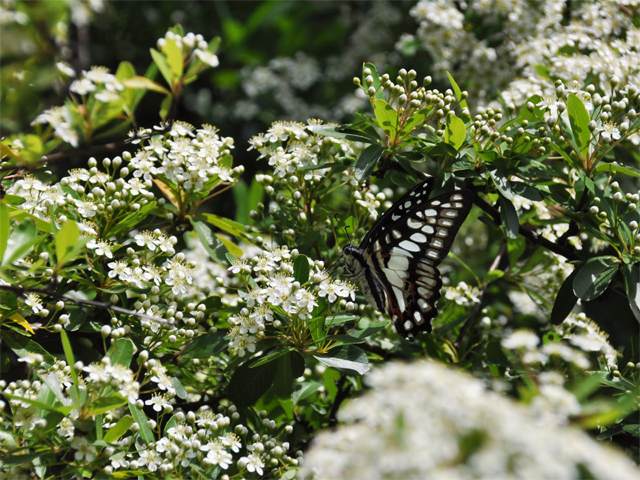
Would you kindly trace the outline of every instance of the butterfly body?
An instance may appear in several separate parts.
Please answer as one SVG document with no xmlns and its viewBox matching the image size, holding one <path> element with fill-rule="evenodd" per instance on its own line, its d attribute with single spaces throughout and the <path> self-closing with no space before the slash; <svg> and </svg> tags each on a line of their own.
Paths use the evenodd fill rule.
<svg viewBox="0 0 640 480">
<path fill-rule="evenodd" d="M 400 335 L 412 340 L 419 331 L 431 332 L 431 320 L 437 316 L 436 303 L 439 298 L 442 282 L 437 266 L 448 254 L 456 234 L 469 212 L 472 204 L 473 194 L 466 190 L 457 190 L 429 200 L 433 179 L 429 178 L 412 189 L 393 205 L 373 226 L 358 248 L 348 244 L 343 250 L 346 267 L 369 303 L 379 311 L 388 313 L 393 320 Z"/>
</svg>

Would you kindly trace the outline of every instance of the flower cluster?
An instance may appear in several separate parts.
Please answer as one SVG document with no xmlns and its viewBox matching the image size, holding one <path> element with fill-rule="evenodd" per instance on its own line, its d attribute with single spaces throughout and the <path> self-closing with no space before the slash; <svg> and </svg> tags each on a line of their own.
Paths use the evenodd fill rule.
<svg viewBox="0 0 640 480">
<path fill-rule="evenodd" d="M 340 303 L 346 305 L 347 299 L 355 300 L 355 287 L 346 281 L 331 278 L 324 269 L 321 261 L 314 262 L 302 256 L 310 269 L 309 282 L 302 285 L 295 277 L 293 260 L 298 256 L 297 250 L 290 251 L 287 247 L 279 247 L 254 257 L 249 261 L 237 258 L 229 269 L 233 274 L 242 274 L 248 289 L 238 293 L 247 307 L 242 308 L 239 315 L 231 317 L 228 321 L 231 326 L 229 347 L 232 352 L 241 357 L 256 350 L 256 342 L 263 338 L 268 327 L 285 336 L 292 329 L 300 335 L 309 328 L 307 321 L 311 319 L 322 298 L 330 304 Z"/>
<path fill-rule="evenodd" d="M 411 364 L 392 363 L 374 371 L 366 379 L 373 389 L 340 410 L 340 417 L 346 424 L 333 431 L 320 433 L 305 456 L 302 477 L 322 479 L 343 478 L 535 478 L 544 479 L 589 477 L 594 478 L 633 478 L 640 474 L 638 467 L 622 453 L 603 447 L 584 433 L 571 428 L 541 422 L 538 407 L 526 409 L 504 396 L 485 389 L 481 381 L 436 363 L 419 362 Z M 574 411 L 569 404 L 565 410 Z"/>
</svg>

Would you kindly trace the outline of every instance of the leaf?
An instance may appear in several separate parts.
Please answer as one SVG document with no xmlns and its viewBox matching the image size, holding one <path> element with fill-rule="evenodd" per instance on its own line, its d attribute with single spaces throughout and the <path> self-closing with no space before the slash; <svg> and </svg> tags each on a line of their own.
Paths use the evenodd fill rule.
<svg viewBox="0 0 640 480">
<path fill-rule="evenodd" d="M 133 89 L 140 89 L 149 90 L 165 94 L 166 95 L 170 95 L 170 91 L 169 91 L 161 85 L 154 81 L 148 78 L 140 76 L 133 76 L 133 77 L 122 79 L 121 82 L 125 87 Z"/>
<path fill-rule="evenodd" d="M 523 182 L 509 182 L 510 191 L 516 194 L 535 202 L 544 200 L 544 198 L 540 192 L 534 187 Z M 495 179 L 494 182 L 495 185 Z"/>
<path fill-rule="evenodd" d="M 317 125 L 310 125 L 305 128 L 314 134 L 344 140 L 355 141 L 370 144 L 377 143 L 379 139 L 359 130 L 347 129 L 341 126 Z"/>
<path fill-rule="evenodd" d="M 164 55 L 151 47 L 150 52 L 153 60 L 166 82 L 171 86 L 172 84 L 172 76 L 171 71 Z M 170 96 L 167 97 L 171 98 Z"/>
<path fill-rule="evenodd" d="M 615 261 L 614 257 L 606 256 L 590 258 L 578 271 L 573 282 L 573 290 L 576 296 L 582 300 L 589 301 L 599 297 L 606 289 L 618 270 L 619 264 Z"/>
<path fill-rule="evenodd" d="M 300 383 L 295 386 L 294 391 L 292 396 L 293 404 L 295 405 L 302 400 L 308 397 L 317 391 L 323 386 L 322 383 L 313 380 L 306 382 Z"/>
<path fill-rule="evenodd" d="M 138 431 L 140 437 L 146 445 L 147 444 L 155 441 L 155 439 L 152 431 L 148 425 L 148 419 L 142 410 L 141 410 L 133 403 L 129 402 L 128 404 L 134 420 L 138 424 L 140 428 Z"/>
<path fill-rule="evenodd" d="M 3 331 L 3 340 L 6 344 L 19 358 L 26 357 L 29 353 L 42 355 L 46 366 L 54 366 L 56 359 L 37 343 L 32 340 L 21 335 L 16 337 L 12 335 L 6 334 Z"/>
<path fill-rule="evenodd" d="M 383 99 L 376 99 L 374 105 L 374 113 L 379 126 L 387 135 L 389 139 L 389 144 L 393 144 L 396 138 L 398 129 L 398 113 Z"/>
<path fill-rule="evenodd" d="M 588 125 L 590 120 L 589 115 L 582 101 L 574 94 L 570 93 L 567 100 L 567 110 L 574 139 L 580 152 L 581 158 L 586 158 L 588 154 L 591 135 Z"/>
<path fill-rule="evenodd" d="M 447 116 L 445 131 L 445 135 L 444 139 L 445 143 L 451 145 L 457 150 L 462 146 L 466 137 L 466 128 L 463 121 L 460 118 L 453 114 Z"/>
<path fill-rule="evenodd" d="M 228 341 L 224 339 L 225 333 L 223 332 L 217 332 L 213 334 L 206 334 L 198 337 L 186 345 L 181 356 L 182 358 L 187 359 L 199 358 L 212 356 L 225 350 L 228 346 Z"/>
<path fill-rule="evenodd" d="M 81 405 L 79 389 L 79 385 L 78 374 L 75 368 L 75 360 L 72 348 L 68 337 L 66 332 L 63 328 L 60 332 L 63 349 L 67 363 L 70 367 L 70 371 L 73 382 L 73 393 L 72 398 L 78 411 L 81 412 Z"/>
<path fill-rule="evenodd" d="M 167 436 L 169 429 L 173 428 L 177 423 L 178 421 L 176 415 L 174 414 L 165 425 L 163 431 L 163 436 Z"/>
<path fill-rule="evenodd" d="M 216 233 L 215 235 L 226 248 L 228 252 L 236 257 L 240 257 L 244 254 L 241 248 L 225 236 L 221 234 Z"/>
<path fill-rule="evenodd" d="M 503 229 L 507 237 L 511 239 L 515 239 L 518 237 L 519 229 L 519 219 L 516 210 L 511 201 L 500 195 L 499 198 L 501 222 Z"/>
<path fill-rule="evenodd" d="M 162 52 L 166 57 L 168 66 L 172 75 L 172 80 L 170 84 L 172 88 L 180 79 L 183 73 L 183 60 L 182 49 L 176 44 L 175 40 L 171 39 L 165 38 L 166 42 L 162 48 Z"/>
<path fill-rule="evenodd" d="M 357 161 L 354 169 L 355 171 L 354 175 L 357 181 L 361 182 L 367 179 L 375 167 L 385 150 L 384 148 L 379 145 L 369 145 L 361 154 Z"/>
<path fill-rule="evenodd" d="M 468 108 L 468 106 L 466 100 L 462 99 L 462 94 L 461 90 L 449 72 L 447 70 L 447 76 L 453 88 L 455 94 L 459 102 L 461 108 Z"/>
<path fill-rule="evenodd" d="M 10 232 L 10 224 L 8 207 L 4 202 L 0 202 L 0 265 L 2 265 L 2 261 L 5 253 Z"/>
<path fill-rule="evenodd" d="M 21 326 L 32 334 L 36 334 L 35 333 L 28 321 L 21 315 L 17 312 L 8 317 L 13 320 Z"/>
<path fill-rule="evenodd" d="M 498 190 L 506 199 L 510 200 L 514 200 L 514 195 L 512 191 L 510 182 L 507 179 L 503 173 L 496 169 L 489 171 L 491 177 L 494 184 Z"/>
<path fill-rule="evenodd" d="M 640 177 L 640 170 L 636 169 L 636 168 L 619 165 L 617 165 L 610 163 L 599 163 L 595 169 L 596 174 L 607 172 L 615 172 L 620 173 L 634 177 Z"/>
<path fill-rule="evenodd" d="M 623 271 L 625 282 L 625 286 L 631 310 L 638 321 L 640 322 L 640 263 L 636 263 L 632 265 L 624 265 Z"/>
<path fill-rule="evenodd" d="M 251 364 L 250 368 L 255 368 L 257 367 L 273 361 L 291 351 L 293 347 L 285 346 L 277 346 L 266 354 L 259 357 L 254 361 Z"/>
<path fill-rule="evenodd" d="M 129 367 L 136 348 L 133 342 L 127 338 L 119 338 L 112 344 L 107 353 L 111 360 L 111 364 L 119 364 L 128 368 Z"/>
<path fill-rule="evenodd" d="M 126 415 L 119 420 L 115 425 L 111 427 L 103 437 L 103 441 L 107 443 L 113 443 L 117 441 L 123 434 L 127 432 L 133 423 L 133 419 L 130 415 Z"/>
<path fill-rule="evenodd" d="M 153 178 L 152 180 L 153 182 L 171 203 L 171 204 L 177 208 L 179 208 L 177 199 L 176 199 L 174 194 L 170 187 L 165 183 L 159 179 Z"/>
<path fill-rule="evenodd" d="M 326 322 L 326 326 L 339 326 L 344 324 L 350 322 L 357 320 L 359 316 L 351 314 L 338 314 L 338 315 L 327 317 Z"/>
<path fill-rule="evenodd" d="M 303 285 L 308 282 L 310 270 L 308 258 L 305 255 L 301 254 L 296 257 L 294 264 L 294 277 L 296 281 Z"/>
<path fill-rule="evenodd" d="M 255 368 L 250 368 L 247 362 L 238 367 L 231 378 L 228 388 L 227 394 L 229 398 L 237 407 L 242 408 L 248 407 L 252 405 L 270 388 L 274 381 L 277 371 L 277 362 L 270 362 Z"/>
<path fill-rule="evenodd" d="M 366 374 L 370 368 L 367 357 L 364 351 L 353 345 L 346 345 L 330 350 L 329 354 L 325 356 L 317 355 L 313 356 L 321 363 L 332 368 L 348 375 L 358 376 Z"/>
<path fill-rule="evenodd" d="M 144 219 L 148 216 L 149 212 L 156 208 L 156 201 L 151 201 L 140 208 L 140 209 L 129 214 L 119 222 L 110 230 L 104 233 L 104 237 L 107 238 L 117 235 L 122 232 L 127 231 L 136 226 Z"/>
<path fill-rule="evenodd" d="M 213 235 L 212 231 L 205 223 L 194 218 L 190 217 L 189 219 L 194 229 L 194 231 L 205 249 L 216 262 L 220 264 L 225 264 L 225 254 L 228 253 L 227 249 L 217 237 Z"/>
<path fill-rule="evenodd" d="M 178 397 L 184 400 L 188 399 L 188 394 L 185 388 L 178 378 L 176 377 L 170 377 L 172 381 L 175 390 Z"/>
<path fill-rule="evenodd" d="M 99 398 L 89 406 L 87 413 L 88 416 L 93 416 L 101 414 L 112 410 L 118 408 L 127 403 L 127 399 L 123 398 L 121 395 L 118 394 L 107 397 L 101 397 Z"/>
<path fill-rule="evenodd" d="M 557 325 L 561 324 L 571 311 L 577 302 L 577 298 L 573 289 L 573 283 L 579 270 L 575 269 L 565 280 L 558 291 L 552 310 L 550 318 L 552 324 Z"/>
<path fill-rule="evenodd" d="M 363 63 L 363 76 L 362 80 L 363 82 L 363 86 L 367 84 L 364 81 L 366 77 L 364 72 L 367 68 L 371 71 L 371 75 L 373 79 L 372 85 L 376 90 L 374 99 L 378 100 L 379 99 L 384 100 L 384 93 L 380 86 L 381 84 L 379 75 L 375 66 L 371 63 Z"/>
<path fill-rule="evenodd" d="M 37 239 L 36 235 L 37 233 L 35 223 L 29 220 L 25 220 L 17 226 L 17 227 L 10 236 L 6 244 L 3 261 L 3 264 L 7 265 L 13 263 L 30 251 Z"/>
</svg>

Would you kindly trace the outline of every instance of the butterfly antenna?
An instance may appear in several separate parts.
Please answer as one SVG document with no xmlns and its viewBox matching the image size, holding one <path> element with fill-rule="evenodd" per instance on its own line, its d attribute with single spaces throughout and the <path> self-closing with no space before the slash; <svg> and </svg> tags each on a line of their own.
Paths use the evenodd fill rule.
<svg viewBox="0 0 640 480">
<path fill-rule="evenodd" d="M 335 219 L 339 226 L 340 226 L 347 237 L 350 245 L 351 243 L 352 245 L 352 241 L 348 233 L 348 227 L 342 225 L 338 217 L 338 213 L 337 212 L 334 216 Z"/>
</svg>

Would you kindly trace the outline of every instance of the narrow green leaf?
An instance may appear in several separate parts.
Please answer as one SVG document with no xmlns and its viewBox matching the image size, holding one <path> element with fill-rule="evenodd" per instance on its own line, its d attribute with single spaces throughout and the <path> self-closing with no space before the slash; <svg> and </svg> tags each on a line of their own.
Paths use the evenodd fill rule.
<svg viewBox="0 0 640 480">
<path fill-rule="evenodd" d="M 232 377 L 229 384 L 227 394 L 229 398 L 237 407 L 242 408 L 253 405 L 271 386 L 275 379 L 277 371 L 277 362 L 270 362 L 255 368 L 252 368 L 246 363 L 237 368 Z"/>
<path fill-rule="evenodd" d="M 625 286 L 631 310 L 638 321 L 640 322 L 640 263 L 636 263 L 632 265 L 624 265 L 623 271 L 625 282 Z"/>
<path fill-rule="evenodd" d="M 565 280 L 558 291 L 552 310 L 550 318 L 552 324 L 557 325 L 563 322 L 565 318 L 569 315 L 577 302 L 577 298 L 573 289 L 573 283 L 578 272 L 576 268 Z"/>
<path fill-rule="evenodd" d="M 617 165 L 610 163 L 599 163 L 595 169 L 596 174 L 607 172 L 614 172 L 623 174 L 628 175 L 634 177 L 640 177 L 640 170 L 632 167 Z"/>
<path fill-rule="evenodd" d="M 172 86 L 179 81 L 183 73 L 183 59 L 182 50 L 173 39 L 165 39 L 166 43 L 162 48 L 162 53 L 166 54 L 167 63 L 172 75 L 172 82 L 169 84 Z"/>
<path fill-rule="evenodd" d="M 137 211 L 133 211 L 124 218 L 110 230 L 104 233 L 106 237 L 116 236 L 122 232 L 130 230 L 139 224 L 141 220 L 147 217 L 152 210 L 156 208 L 156 201 L 151 201 L 143 206 Z"/>
<path fill-rule="evenodd" d="M 158 69 L 167 83 L 171 86 L 172 84 L 172 76 L 170 68 L 166 61 L 166 57 L 160 52 L 152 48 L 151 47 L 150 51 L 152 58 Z"/>
<path fill-rule="evenodd" d="M 357 161 L 354 169 L 355 171 L 354 175 L 357 181 L 361 182 L 367 179 L 373 171 L 378 162 L 385 150 L 384 148 L 378 145 L 369 145 L 361 154 Z"/>
<path fill-rule="evenodd" d="M 313 355 L 321 363 L 332 368 L 348 375 L 358 376 L 366 374 L 370 368 L 366 354 L 363 350 L 353 345 L 346 345 L 330 350 L 328 355 Z"/>
<path fill-rule="evenodd" d="M 491 177 L 494 184 L 498 190 L 505 198 L 509 200 L 513 200 L 514 196 L 513 192 L 511 188 L 511 184 L 503 173 L 497 169 L 489 171 Z"/>
<path fill-rule="evenodd" d="M 116 424 L 110 428 L 104 436 L 103 439 L 106 443 L 113 443 L 117 441 L 123 434 L 127 432 L 133 423 L 133 417 L 126 415 L 119 420 Z"/>
<path fill-rule="evenodd" d="M 165 425 L 163 431 L 163 436 L 167 436 L 169 430 L 174 427 L 177 423 L 177 418 L 175 414 L 174 414 Z"/>
<path fill-rule="evenodd" d="M 208 252 L 212 259 L 221 264 L 225 264 L 225 255 L 228 251 L 226 247 L 222 243 L 213 233 L 209 227 L 204 223 L 190 216 L 190 221 L 198 238 L 207 252 Z"/>
<path fill-rule="evenodd" d="M 457 150 L 462 146 L 466 137 L 466 128 L 464 122 L 460 118 L 453 114 L 446 117 L 447 118 L 444 141 L 448 144 L 452 146 Z"/>
<path fill-rule="evenodd" d="M 25 357 L 29 354 L 39 354 L 43 356 L 45 366 L 53 366 L 56 360 L 53 356 L 37 343 L 32 340 L 21 335 L 14 336 L 3 332 L 3 340 L 6 344 L 18 357 L 18 358 Z"/>
<path fill-rule="evenodd" d="M 504 232 L 508 238 L 515 239 L 518 237 L 519 229 L 519 219 L 516 210 L 511 201 L 500 195 L 499 198 L 501 222 Z"/>
<path fill-rule="evenodd" d="M 126 404 L 127 400 L 120 395 L 116 394 L 108 397 L 99 397 L 96 401 L 91 403 L 88 409 L 87 415 L 91 416 L 98 415 L 105 413 L 120 407 Z"/>
<path fill-rule="evenodd" d="M 188 399 L 188 394 L 185 388 L 177 377 L 170 377 L 172 381 L 175 390 L 178 397 L 184 400 Z"/>
<path fill-rule="evenodd" d="M 141 410 L 133 403 L 129 402 L 128 404 L 134 420 L 138 424 L 140 428 L 138 432 L 141 438 L 145 444 L 152 443 L 155 439 L 152 431 L 148 425 L 148 419 L 142 410 Z"/>
<path fill-rule="evenodd" d="M 318 125 L 311 125 L 305 128 L 314 134 L 338 139 L 362 142 L 366 144 L 371 144 L 379 142 L 379 139 L 361 131 L 350 129 L 346 129 L 340 126 Z"/>
<path fill-rule="evenodd" d="M 305 255 L 301 254 L 297 256 L 294 262 L 294 277 L 301 285 L 305 284 L 309 280 L 309 276 L 310 270 L 308 258 Z"/>
<path fill-rule="evenodd" d="M 72 377 L 73 383 L 73 392 L 76 394 L 71 397 L 74 399 L 77 410 L 81 411 L 79 387 L 78 374 L 74 366 L 75 364 L 75 360 L 72 348 L 68 337 L 66 332 L 64 328 L 60 332 L 63 349 L 67 363 L 70 367 L 70 372 Z"/>
<path fill-rule="evenodd" d="M 37 232 L 35 223 L 30 220 L 25 220 L 17 226 L 10 236 L 10 243 L 8 240 L 4 253 L 3 264 L 12 264 L 30 251 L 37 240 L 36 236 Z"/>
<path fill-rule="evenodd" d="M 148 78 L 140 76 L 133 76 L 135 77 L 127 78 L 120 81 L 125 87 L 133 89 L 140 89 L 149 90 L 161 93 L 166 95 L 170 95 L 169 91 L 161 85 L 154 81 Z"/>
<path fill-rule="evenodd" d="M 377 99 L 374 104 L 374 113 L 379 126 L 387 135 L 389 139 L 389 144 L 392 144 L 396 139 L 398 131 L 398 114 L 384 99 Z"/>
<path fill-rule="evenodd" d="M 302 400 L 303 400 L 319 390 L 323 386 L 321 382 L 313 381 L 304 382 L 295 386 L 292 398 L 294 405 L 296 405 Z"/>
<path fill-rule="evenodd" d="M 228 252 L 237 257 L 241 257 L 243 254 L 243 250 L 236 244 L 225 236 L 221 234 L 216 233 L 215 235 L 226 248 Z"/>
<path fill-rule="evenodd" d="M 570 93 L 567 100 L 567 110 L 574 138 L 575 141 L 579 149 L 581 157 L 585 158 L 588 154 L 591 135 L 588 125 L 590 120 L 589 115 L 582 101 L 574 94 Z"/>
<path fill-rule="evenodd" d="M 185 359 L 189 359 L 207 357 L 221 352 L 227 349 L 229 342 L 223 337 L 225 336 L 224 332 L 217 332 L 214 334 L 206 334 L 198 337 L 185 346 L 181 357 Z"/>
<path fill-rule="evenodd" d="M 459 102 L 461 108 L 468 108 L 468 106 L 466 100 L 462 99 L 462 93 L 460 88 L 457 84 L 454 79 L 448 71 L 447 70 L 447 75 L 456 96 Z"/>
<path fill-rule="evenodd" d="M 582 300 L 589 301 L 599 297 L 606 289 L 618 270 L 619 264 L 615 261 L 614 257 L 605 256 L 591 258 L 580 267 L 573 281 L 573 290 L 576 296 Z"/>
<path fill-rule="evenodd" d="M 0 266 L 4 262 L 2 262 L 7 245 L 8 240 L 10 232 L 10 224 L 8 206 L 4 203 L 0 201 Z"/>
<path fill-rule="evenodd" d="M 118 338 L 111 346 L 107 354 L 111 359 L 111 364 L 119 364 L 129 368 L 136 347 L 130 339 L 126 338 Z"/>
<path fill-rule="evenodd" d="M 47 411 L 52 411 L 57 412 L 59 408 L 40 401 L 7 393 L 1 394 L 8 399 L 17 400 L 30 404 L 40 409 Z"/>
<path fill-rule="evenodd" d="M 372 85 L 376 90 L 374 98 L 376 99 L 380 99 L 384 100 L 384 92 L 380 87 L 381 83 L 379 75 L 375 66 L 371 63 L 363 63 L 363 85 L 366 85 L 365 80 L 366 76 L 364 72 L 367 68 L 371 71 L 371 75 L 373 79 Z"/>
<path fill-rule="evenodd" d="M 509 182 L 510 189 L 513 193 L 521 196 L 535 202 L 538 201 L 542 201 L 544 198 L 540 191 L 534 187 L 523 182 Z"/>
</svg>

